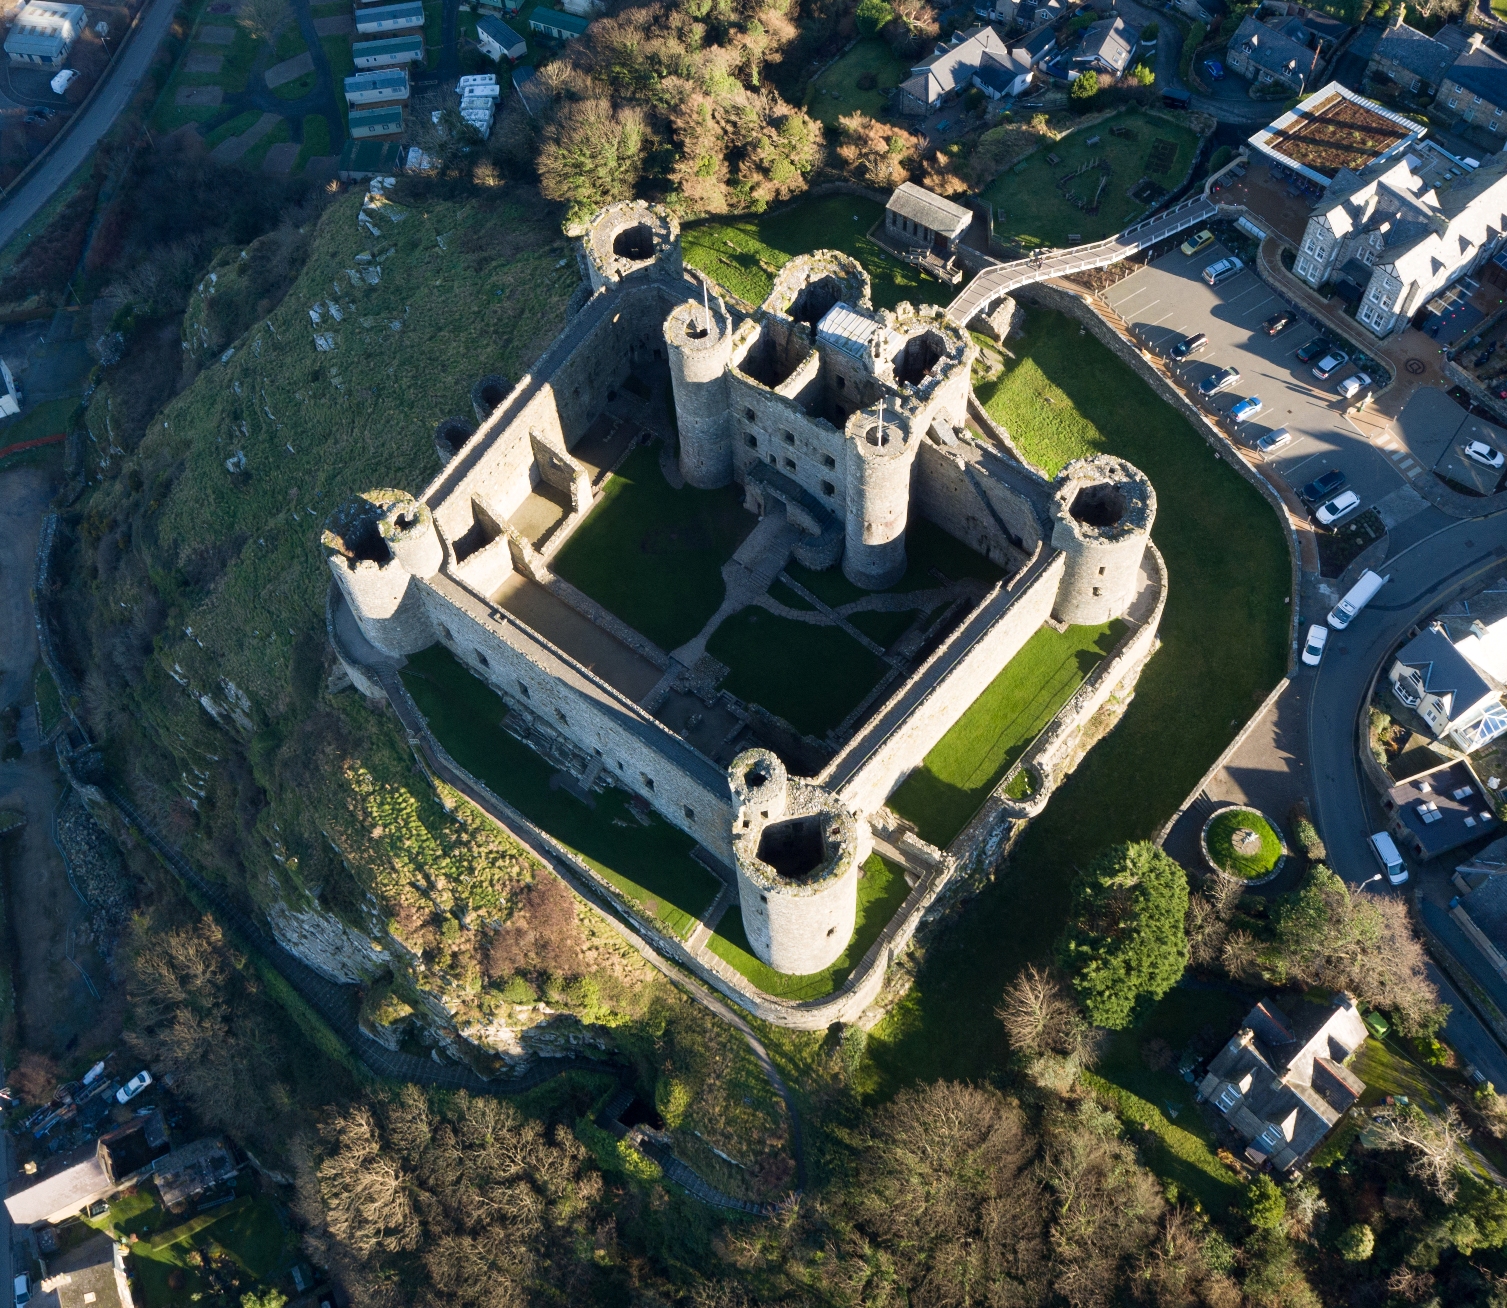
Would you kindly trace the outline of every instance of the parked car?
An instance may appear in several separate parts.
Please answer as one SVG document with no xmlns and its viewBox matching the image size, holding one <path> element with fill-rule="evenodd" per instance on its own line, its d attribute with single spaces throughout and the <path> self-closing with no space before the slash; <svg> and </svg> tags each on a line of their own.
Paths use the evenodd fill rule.
<svg viewBox="0 0 1507 1308">
<path fill-rule="evenodd" d="M 1207 228 L 1191 236 L 1180 245 L 1181 252 L 1185 255 L 1192 256 L 1213 243 L 1215 239 L 1213 232 Z"/>
<path fill-rule="evenodd" d="M 1170 357 L 1179 360 L 1185 359 L 1198 350 L 1202 349 L 1207 343 L 1206 333 L 1198 332 L 1180 339 L 1170 350 Z"/>
<path fill-rule="evenodd" d="M 1296 357 L 1300 362 L 1309 363 L 1326 352 L 1331 348 L 1331 343 L 1327 337 L 1321 335 L 1308 341 L 1296 351 Z"/>
<path fill-rule="evenodd" d="M 53 92 L 58 95 L 64 94 L 71 83 L 78 78 L 79 74 L 75 69 L 64 69 L 57 73 L 50 81 L 50 86 Z"/>
<path fill-rule="evenodd" d="M 1327 643 L 1329 628 L 1324 624 L 1312 624 L 1305 640 L 1301 658 L 1304 664 L 1310 666 L 1318 666 Z"/>
<path fill-rule="evenodd" d="M 1258 415 L 1264 407 L 1261 399 L 1257 396 L 1251 396 L 1236 403 L 1232 408 L 1229 415 L 1232 421 L 1236 423 L 1243 423 L 1252 419 Z"/>
<path fill-rule="evenodd" d="M 14 1276 L 14 1301 L 17 1308 L 29 1303 L 32 1297 L 32 1287 L 29 1276 L 24 1274 Z"/>
<path fill-rule="evenodd" d="M 1505 460 L 1502 452 L 1480 440 L 1473 440 L 1465 445 L 1464 452 L 1467 457 L 1484 466 L 1494 469 L 1502 468 Z"/>
<path fill-rule="evenodd" d="M 1237 367 L 1229 366 L 1218 371 L 1203 380 L 1198 386 L 1199 393 L 1206 397 L 1210 397 L 1238 383 L 1241 375 Z"/>
<path fill-rule="evenodd" d="M 1211 287 L 1216 286 L 1240 273 L 1244 268 L 1243 260 L 1231 255 L 1203 269 L 1202 277 Z"/>
<path fill-rule="evenodd" d="M 1329 469 L 1302 487 L 1299 492 L 1301 498 L 1310 505 L 1319 504 L 1345 487 L 1347 481 L 1346 475 L 1338 469 Z"/>
<path fill-rule="evenodd" d="M 1349 362 L 1349 355 L 1342 350 L 1334 349 L 1322 357 L 1312 369 L 1313 375 L 1321 380 L 1326 380 L 1337 370 Z"/>
<path fill-rule="evenodd" d="M 153 1080 L 149 1071 L 143 1070 L 118 1089 L 115 1096 L 118 1103 L 125 1104 L 150 1085 Z"/>
<path fill-rule="evenodd" d="M 1362 372 L 1357 372 L 1341 380 L 1336 387 L 1337 392 L 1346 400 L 1350 399 L 1363 389 L 1371 384 L 1372 380 L 1369 375 Z"/>
<path fill-rule="evenodd" d="M 1386 832 L 1378 832 L 1369 837 L 1368 841 L 1377 860 L 1391 885 L 1398 886 L 1405 884 L 1409 877 L 1409 872 L 1390 834 Z"/>
<path fill-rule="evenodd" d="M 1276 336 L 1289 327 L 1296 319 L 1296 313 L 1290 310 L 1282 310 L 1268 318 L 1262 325 L 1262 330 L 1269 336 Z"/>
<path fill-rule="evenodd" d="M 1292 436 L 1287 428 L 1283 427 L 1269 432 L 1256 441 L 1256 449 L 1264 455 L 1270 454 L 1292 442 Z"/>
<path fill-rule="evenodd" d="M 1209 60 L 1204 63 L 1204 69 L 1210 80 L 1215 81 L 1223 80 L 1225 73 L 1224 68 L 1221 62 L 1214 60 Z"/>
<path fill-rule="evenodd" d="M 1315 518 L 1322 525 L 1327 526 L 1331 525 L 1358 507 L 1361 499 L 1355 492 L 1347 490 L 1321 505 L 1315 512 Z"/>
</svg>

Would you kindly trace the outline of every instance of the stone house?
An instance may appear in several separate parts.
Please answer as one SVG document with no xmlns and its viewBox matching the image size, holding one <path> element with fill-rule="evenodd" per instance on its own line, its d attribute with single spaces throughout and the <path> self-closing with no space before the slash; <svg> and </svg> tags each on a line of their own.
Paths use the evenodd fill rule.
<svg viewBox="0 0 1507 1308">
<path fill-rule="evenodd" d="M 1260 86 L 1283 85 L 1299 96 L 1317 72 L 1320 52 L 1307 44 L 1307 29 L 1297 20 L 1280 28 L 1269 26 L 1250 14 L 1242 22 L 1227 46 L 1225 63 L 1231 70 Z"/>
<path fill-rule="evenodd" d="M 1394 7 L 1388 27 L 1376 46 L 1366 69 L 1366 80 L 1385 84 L 1389 83 L 1418 96 L 1431 97 L 1437 93 L 1449 68 L 1467 48 L 1468 40 L 1459 27 L 1452 25 L 1443 26 L 1436 36 L 1427 36 L 1403 22 L 1404 6 Z"/>
<path fill-rule="evenodd" d="M 1285 1172 L 1303 1163 L 1364 1091 L 1365 1085 L 1344 1065 L 1368 1038 L 1365 1025 L 1352 999 L 1339 994 L 1329 1006 L 1300 1002 L 1292 1019 L 1270 1000 L 1259 1002 L 1246 1017 L 1241 1028 L 1214 1058 L 1196 1094 L 1199 1100 L 1212 1103 L 1247 1143 L 1246 1158 L 1259 1167 L 1269 1163 L 1275 1172 Z"/>
<path fill-rule="evenodd" d="M 1467 47 L 1444 74 L 1433 108 L 1457 122 L 1463 122 L 1485 131 L 1500 134 L 1507 130 L 1507 60 L 1485 45 L 1482 33 L 1470 34 Z"/>
<path fill-rule="evenodd" d="M 1434 624 L 1399 649 L 1387 674 L 1397 700 L 1421 716 L 1438 739 L 1447 739 L 1467 753 L 1507 730 L 1507 712 L 1501 705 L 1501 685 L 1471 663 L 1450 641 L 1442 629 Z"/>
<path fill-rule="evenodd" d="M 1080 73 L 1092 72 L 1112 79 L 1122 77 L 1129 67 L 1139 38 L 1136 29 L 1129 28 L 1118 15 L 1095 23 L 1086 29 L 1083 40 L 1071 60 L 1073 69 Z"/>
<path fill-rule="evenodd" d="M 973 212 L 908 181 L 894 190 L 886 207 L 885 218 L 885 233 L 893 243 L 905 247 L 925 246 L 944 258 L 955 252 L 958 241 L 971 224 Z"/>
<path fill-rule="evenodd" d="M 81 5 L 60 3 L 55 0 L 31 0 L 17 12 L 3 47 L 12 65 L 61 69 L 72 47 L 87 23 L 85 10 Z"/>
<path fill-rule="evenodd" d="M 991 26 L 979 25 L 966 32 L 955 34 L 949 42 L 939 43 L 931 55 L 912 67 L 910 77 L 896 89 L 896 107 L 900 113 L 913 116 L 925 116 L 972 86 L 979 72 L 995 70 L 1003 76 L 989 81 L 1007 80 L 1009 85 L 1029 85 L 1030 70 L 1038 60 L 1018 50 L 1013 51 Z M 991 90 L 991 85 L 982 85 L 984 92 L 997 99 L 1000 92 Z"/>
</svg>

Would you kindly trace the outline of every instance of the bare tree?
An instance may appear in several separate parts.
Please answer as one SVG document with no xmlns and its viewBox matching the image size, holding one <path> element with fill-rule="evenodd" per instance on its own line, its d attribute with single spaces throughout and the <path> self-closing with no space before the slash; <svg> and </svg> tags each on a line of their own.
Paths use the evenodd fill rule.
<svg viewBox="0 0 1507 1308">
<path fill-rule="evenodd" d="M 1447 1203 L 1452 1202 L 1459 1189 L 1458 1173 L 1465 1166 L 1461 1148 L 1469 1135 L 1454 1105 L 1448 1105 L 1442 1114 L 1432 1116 L 1413 1106 L 1389 1109 L 1373 1117 L 1371 1129 L 1376 1148 L 1406 1151 L 1410 1154 L 1409 1170 Z"/>
<path fill-rule="evenodd" d="M 906 132 L 877 122 L 860 111 L 837 119 L 842 138 L 837 148 L 838 156 L 855 175 L 875 186 L 893 186 L 907 180 L 909 167 L 915 155 L 916 140 Z"/>
<path fill-rule="evenodd" d="M 1002 1024 L 1012 1048 L 1023 1055 L 1038 1056 L 1051 1053 L 1069 1055 L 1083 1053 L 1086 1026 L 1079 1010 L 1057 978 L 1045 969 L 1032 964 L 1022 970 L 1007 986 L 995 1014 Z"/>
<path fill-rule="evenodd" d="M 246 30 L 253 40 L 258 42 L 273 39 L 288 17 L 289 7 L 287 0 L 243 0 L 236 21 Z"/>
</svg>

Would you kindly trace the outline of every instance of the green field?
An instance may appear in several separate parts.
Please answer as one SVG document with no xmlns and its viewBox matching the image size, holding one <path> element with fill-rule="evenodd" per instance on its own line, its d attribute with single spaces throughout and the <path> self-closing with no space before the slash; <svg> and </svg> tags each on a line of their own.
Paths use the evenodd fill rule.
<svg viewBox="0 0 1507 1308">
<path fill-rule="evenodd" d="M 808 199 L 766 215 L 709 219 L 686 224 L 681 231 L 684 263 L 702 271 L 731 293 L 757 306 L 772 289 L 773 275 L 793 256 L 828 247 L 846 252 L 862 261 L 872 280 L 872 303 L 879 308 L 893 308 L 902 301 L 949 304 L 958 291 L 891 257 L 866 235 L 884 214 L 881 204 L 857 197 L 837 196 Z"/>
<path fill-rule="evenodd" d="M 750 606 L 724 620 L 708 642 L 707 652 L 731 669 L 723 687 L 747 702 L 758 704 L 785 719 L 802 734 L 820 737 L 837 725 L 875 688 L 887 668 L 884 662 L 835 625 L 820 626 L 777 616 L 764 609 Z"/>
<path fill-rule="evenodd" d="M 725 590 L 721 569 L 758 520 L 743 508 L 737 487 L 714 491 L 670 487 L 659 467 L 659 445 L 644 445 L 633 451 L 608 481 L 595 507 L 552 562 L 553 570 L 663 649 L 670 651 L 696 635 L 721 604 Z"/>
<path fill-rule="evenodd" d="M 1042 147 L 985 188 L 981 197 L 994 207 L 996 237 L 1027 248 L 1067 246 L 1069 235 L 1080 235 L 1084 243 L 1100 240 L 1124 228 L 1148 207 L 1146 202 L 1132 199 L 1127 192 L 1145 177 L 1171 191 L 1181 183 L 1192 163 L 1200 141 L 1196 133 L 1169 118 L 1134 110 L 1069 134 L 1054 144 Z M 1086 162 L 1097 159 L 1108 163 L 1111 172 L 1100 196 L 1098 212 L 1091 215 L 1075 206 L 1057 185 Z M 1101 174 L 1096 168 L 1069 182 L 1070 192 L 1089 203 L 1095 194 Z M 1133 139 L 1110 135 L 1113 126 L 1127 126 L 1134 134 Z M 1049 163 L 1049 155 L 1057 156 L 1059 163 Z"/>
<path fill-rule="evenodd" d="M 1158 494 L 1154 536 L 1169 569 L 1169 592 L 1160 630 L 1162 648 L 1151 658 L 1119 726 L 1087 755 L 1025 832 L 1002 873 L 930 949 L 915 986 L 873 1034 L 869 1046 L 883 1084 L 892 1087 L 918 1080 L 982 1078 L 1004 1072 L 1006 1047 L 992 1013 L 1005 984 L 1026 961 L 1045 958 L 1064 925 L 1072 870 L 1115 841 L 1151 838 L 1286 670 L 1290 564 L 1281 527 L 1271 508 L 1237 472 L 1212 454 L 1202 437 L 1124 364 L 1065 315 L 1032 310 L 1007 371 L 997 382 L 978 388 L 981 400 L 1032 460 L 1052 474 L 1072 458 L 1103 450 L 1123 456 L 1148 474 Z"/>
<path fill-rule="evenodd" d="M 858 112 L 877 117 L 887 108 L 891 91 L 909 76 L 909 65 L 896 56 L 886 41 L 875 36 L 859 41 L 813 82 L 807 94 L 806 111 L 835 132 L 838 117 Z M 857 83 L 866 73 L 875 77 L 875 87 L 863 90 Z"/>
<path fill-rule="evenodd" d="M 626 793 L 614 788 L 593 797 L 593 808 L 551 783 L 556 770 L 535 752 L 502 730 L 499 725 L 507 710 L 502 700 L 440 645 L 412 657 L 401 676 L 436 737 L 457 762 L 535 824 L 572 849 L 664 928 L 683 939 L 716 896 L 719 884 L 713 874 L 689 856 L 696 842 L 655 815 L 648 816 L 646 826 L 629 812 Z"/>
<path fill-rule="evenodd" d="M 901 869 L 874 854 L 864 864 L 859 882 L 855 931 L 845 952 L 823 972 L 797 977 L 777 972 L 758 959 L 751 951 L 743 926 L 740 909 L 735 903 L 726 911 L 708 942 L 708 948 L 766 993 L 797 1002 L 823 997 L 843 982 L 904 902 L 909 890 Z"/>
<path fill-rule="evenodd" d="M 913 823 L 923 838 L 944 850 L 969 822 L 988 794 L 1121 636 L 1125 625 L 1119 621 L 1097 627 L 1071 627 L 1064 633 L 1043 625 L 1028 641 L 925 758 L 923 766 L 911 774 L 891 796 L 887 806 Z"/>
</svg>

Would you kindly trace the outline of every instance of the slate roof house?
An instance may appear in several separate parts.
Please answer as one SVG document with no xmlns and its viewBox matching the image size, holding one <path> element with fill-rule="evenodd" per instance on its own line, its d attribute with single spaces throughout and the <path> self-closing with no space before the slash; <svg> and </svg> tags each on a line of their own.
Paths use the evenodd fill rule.
<svg viewBox="0 0 1507 1308">
<path fill-rule="evenodd" d="M 1012 50 L 991 26 L 979 25 L 937 46 L 932 54 L 911 68 L 912 75 L 896 89 L 896 107 L 903 115 L 924 116 L 975 83 L 992 99 L 1004 94 L 1018 94 L 1029 85 L 1030 71 L 1040 57 L 1023 47 Z M 975 79 L 982 72 L 991 74 L 986 80 L 976 83 Z"/>
<path fill-rule="evenodd" d="M 1198 1100 L 1211 1102 L 1247 1143 L 1246 1157 L 1258 1167 L 1269 1162 L 1278 1173 L 1300 1166 L 1365 1090 L 1364 1084 L 1343 1065 L 1365 1042 L 1368 1033 L 1353 1000 L 1341 994 L 1329 1006 L 1300 1002 L 1291 1018 L 1269 1000 L 1257 1004 L 1246 1017 L 1241 1028 L 1211 1062 L 1197 1093 Z"/>
<path fill-rule="evenodd" d="M 1082 43 L 1072 56 L 1071 62 L 1074 69 L 1080 72 L 1092 71 L 1113 78 L 1122 77 L 1129 66 L 1139 39 L 1138 30 L 1127 27 L 1119 15 L 1095 23 L 1086 29 Z"/>
<path fill-rule="evenodd" d="M 1383 807 L 1390 816 L 1389 826 L 1398 841 L 1424 860 L 1438 857 L 1478 839 L 1499 827 L 1488 792 L 1465 758 L 1446 762 L 1391 786 L 1383 799 Z"/>
<path fill-rule="evenodd" d="M 18 1178 L 12 1182 L 4 1202 L 12 1223 L 19 1227 L 66 1221 L 100 1198 L 105 1198 L 150 1171 L 154 1159 L 168 1152 L 166 1130 L 160 1112 L 152 1112 L 111 1131 L 61 1159 L 49 1161 L 36 1176 Z"/>
<path fill-rule="evenodd" d="M 945 258 L 955 249 L 959 239 L 972 222 L 973 215 L 971 211 L 907 181 L 894 190 L 886 207 L 885 221 L 886 233 L 892 243 L 905 247 L 927 247 Z"/>
<path fill-rule="evenodd" d="M 1445 73 L 1433 107 L 1447 116 L 1492 133 L 1507 133 L 1507 60 L 1485 45 L 1481 33 L 1471 33 L 1467 48 Z"/>
<path fill-rule="evenodd" d="M 1449 639 L 1441 626 L 1431 625 L 1398 651 L 1388 673 L 1395 698 L 1422 717 L 1438 739 L 1446 739 L 1467 753 L 1507 730 L 1507 711 L 1501 704 L 1501 686 L 1470 662 Z"/>
<path fill-rule="evenodd" d="M 1318 70 L 1320 52 L 1307 44 L 1308 30 L 1296 20 L 1278 28 L 1266 25 L 1253 16 L 1246 16 L 1227 46 L 1225 63 L 1233 71 L 1259 85 L 1282 84 L 1300 95 Z"/>
<path fill-rule="evenodd" d="M 1434 36 L 1425 35 L 1402 21 L 1405 6 L 1394 7 L 1388 27 L 1376 46 L 1367 67 L 1366 79 L 1380 82 L 1389 82 L 1417 95 L 1431 97 L 1437 93 L 1449 68 L 1468 46 L 1467 36 L 1455 25 L 1446 25 Z"/>
</svg>

